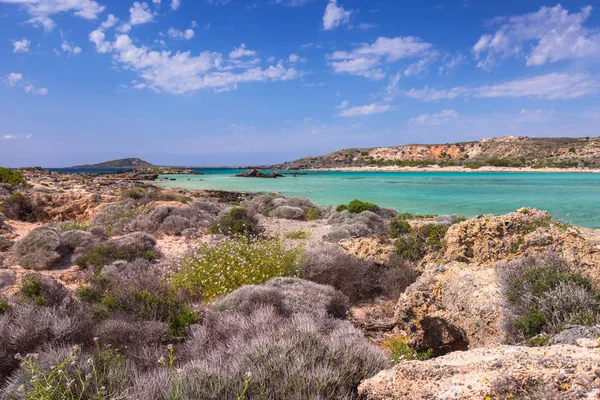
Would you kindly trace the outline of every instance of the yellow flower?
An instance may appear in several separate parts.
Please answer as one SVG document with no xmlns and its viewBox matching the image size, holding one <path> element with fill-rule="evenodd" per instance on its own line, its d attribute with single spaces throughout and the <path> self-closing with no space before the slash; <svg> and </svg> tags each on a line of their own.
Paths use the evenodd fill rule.
<svg viewBox="0 0 600 400">
<path fill-rule="evenodd" d="M 491 400 L 493 399 L 489 396 L 487 396 L 486 395 L 485 400 Z"/>
<path fill-rule="evenodd" d="M 561 389 L 566 391 L 569 390 L 569 385 L 567 384 L 563 384 L 561 387 Z"/>
</svg>

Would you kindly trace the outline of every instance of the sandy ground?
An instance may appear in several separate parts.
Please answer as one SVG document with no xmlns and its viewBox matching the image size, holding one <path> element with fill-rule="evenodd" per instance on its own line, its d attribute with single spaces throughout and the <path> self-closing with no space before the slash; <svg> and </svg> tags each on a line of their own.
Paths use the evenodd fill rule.
<svg viewBox="0 0 600 400">
<path fill-rule="evenodd" d="M 583 168 L 544 168 L 536 169 L 528 167 L 523 168 L 511 167 L 499 167 L 485 166 L 478 169 L 472 169 L 459 166 L 442 167 L 433 165 L 432 166 L 416 167 L 402 167 L 394 166 L 372 167 L 354 167 L 332 168 L 322 168 L 308 169 L 304 171 L 331 171 L 354 172 L 519 172 L 542 173 L 600 173 L 600 170 Z"/>
<path fill-rule="evenodd" d="M 260 216 L 260 224 L 265 228 L 265 233 L 271 236 L 280 236 L 285 238 L 286 234 L 301 231 L 306 233 L 309 235 L 304 239 L 287 239 L 291 241 L 304 241 L 307 247 L 316 246 L 324 243 L 323 236 L 329 233 L 331 226 L 327 224 L 327 220 L 305 221 L 299 221 L 282 219 L 268 218 Z"/>
</svg>

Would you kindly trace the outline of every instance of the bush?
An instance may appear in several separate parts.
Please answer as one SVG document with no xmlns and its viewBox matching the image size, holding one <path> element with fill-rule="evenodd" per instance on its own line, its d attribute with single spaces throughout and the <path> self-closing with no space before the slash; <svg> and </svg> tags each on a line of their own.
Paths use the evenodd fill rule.
<svg viewBox="0 0 600 400">
<path fill-rule="evenodd" d="M 306 220 L 309 221 L 317 220 L 321 218 L 323 214 L 323 210 L 320 207 L 316 206 L 313 206 L 309 207 L 305 210 L 304 215 Z"/>
<path fill-rule="evenodd" d="M 0 292 L 2 292 L 8 289 L 15 283 L 17 278 L 15 273 L 8 271 L 4 271 L 0 270 Z"/>
<path fill-rule="evenodd" d="M 296 220 L 302 220 L 305 218 L 305 214 L 302 208 L 296 207 L 284 206 L 280 206 L 271 211 L 269 215 L 273 217 L 278 218 Z"/>
<path fill-rule="evenodd" d="M 304 219 L 309 220 L 313 220 L 320 219 L 323 211 L 321 207 L 315 205 L 308 199 L 304 197 L 299 197 L 287 198 L 279 194 L 272 193 L 256 196 L 242 203 L 251 215 L 260 214 L 280 218 L 300 220 Z"/>
<path fill-rule="evenodd" d="M 506 303 L 504 308 L 506 329 L 512 339 L 517 340 L 527 339 L 543 333 L 552 335 L 560 332 L 566 324 L 593 325 L 598 321 L 600 309 L 600 293 L 589 278 L 584 277 L 576 272 L 565 260 L 553 253 L 547 253 L 536 256 L 522 258 L 497 266 L 497 272 L 499 281 Z"/>
<path fill-rule="evenodd" d="M 131 188 L 125 189 L 121 191 L 121 198 L 124 200 L 130 199 L 141 205 L 156 201 L 171 201 L 184 203 L 188 203 L 190 199 L 182 195 L 176 193 L 155 188 L 148 188 L 135 187 Z"/>
<path fill-rule="evenodd" d="M 228 211 L 225 215 L 221 216 L 216 222 L 211 225 L 210 230 L 212 234 L 221 234 L 230 236 L 245 235 L 257 235 L 261 233 L 261 229 L 258 220 L 254 216 L 249 214 L 246 209 L 239 207 L 234 207 Z"/>
<path fill-rule="evenodd" d="M 395 238 L 399 237 L 406 234 L 410 233 L 412 229 L 411 226 L 406 219 L 401 216 L 397 216 L 392 218 L 390 222 L 390 228 L 391 236 Z"/>
<path fill-rule="evenodd" d="M 40 210 L 37 210 L 32 200 L 18 192 L 11 195 L 0 202 L 0 210 L 7 218 L 12 219 L 30 222 L 33 222 L 40 217 Z"/>
<path fill-rule="evenodd" d="M 319 283 L 332 286 L 348 296 L 352 304 L 357 304 L 365 301 L 369 301 L 381 296 L 396 300 L 401 293 L 412 283 L 416 280 L 417 274 L 413 269 L 403 262 L 393 262 L 388 266 L 378 264 L 372 261 L 362 259 L 346 254 L 336 246 L 327 246 L 309 250 L 304 254 L 300 271 L 300 277 Z"/>
<path fill-rule="evenodd" d="M 374 211 L 375 207 L 376 206 L 372 203 L 368 202 L 364 202 L 357 199 L 354 199 L 348 204 L 347 209 L 349 212 L 354 213 L 360 213 L 366 211 Z"/>
<path fill-rule="evenodd" d="M 296 230 L 296 231 L 289 232 L 285 234 L 285 238 L 288 239 L 292 239 L 299 240 L 308 238 L 310 236 L 310 232 L 308 232 L 300 230 Z"/>
<path fill-rule="evenodd" d="M 296 400 L 305 399 L 357 399 L 356 388 L 361 381 L 375 374 L 387 365 L 386 357 L 377 348 L 366 341 L 360 331 L 347 322 L 341 320 L 316 318 L 309 314 L 295 314 L 290 317 L 281 316 L 271 307 L 266 306 L 253 310 L 250 314 L 231 311 L 217 313 L 207 318 L 205 325 L 195 328 L 191 337 L 187 342 L 184 358 L 191 361 L 182 366 L 180 374 L 171 374 L 163 370 L 152 373 L 141 379 L 133 390 L 135 399 L 162 399 L 173 398 L 176 394 L 185 399 L 228 399 L 255 398 Z"/>
<path fill-rule="evenodd" d="M 329 222 L 332 226 L 332 231 L 323 238 L 331 242 L 336 242 L 342 239 L 353 237 L 369 237 L 377 233 L 382 233 L 387 231 L 386 222 L 381 216 L 369 211 L 365 211 L 359 214 L 352 213 L 346 210 L 341 212 L 336 212 L 329 218 Z"/>
<path fill-rule="evenodd" d="M 110 205 L 97 213 L 92 220 L 93 225 L 99 225 L 105 228 L 107 234 L 110 236 L 114 234 L 121 234 L 127 232 L 130 224 L 139 214 L 135 202 L 132 200 L 128 200 L 122 202 Z"/>
<path fill-rule="evenodd" d="M 193 249 L 183 258 L 171 278 L 173 285 L 177 288 L 187 289 L 192 293 L 202 295 L 205 300 L 211 300 L 216 297 L 228 294 L 242 285 L 253 284 L 259 284 L 276 277 L 297 275 L 299 264 L 300 252 L 299 248 L 287 250 L 282 240 L 263 240 L 244 237 L 236 237 L 214 242 L 204 243 Z"/>
<path fill-rule="evenodd" d="M 19 290 L 19 296 L 21 300 L 40 306 L 44 305 L 53 306 L 60 304 L 68 295 L 68 293 L 64 287 L 52 279 L 36 273 L 25 273 L 21 280 L 21 286 Z"/>
<path fill-rule="evenodd" d="M 3 237 L 0 237 L 0 252 L 4 252 L 10 250 L 14 244 L 14 242 L 10 240 Z"/>
<path fill-rule="evenodd" d="M 448 230 L 447 226 L 428 223 L 416 229 L 414 229 L 408 234 L 401 236 L 397 239 L 395 244 L 396 250 L 396 254 L 401 258 L 410 261 L 417 261 L 422 258 L 427 254 L 441 250 L 443 246 L 443 240 Z"/>
<path fill-rule="evenodd" d="M 18 171 L 3 167 L 0 167 L 0 183 L 4 183 L 9 184 L 14 186 L 18 186 L 27 184 L 20 171 Z"/>
<path fill-rule="evenodd" d="M 62 247 L 61 236 L 57 230 L 51 227 L 41 227 L 35 229 L 22 239 L 16 242 L 14 247 L 16 255 L 19 259 L 19 265 L 26 269 L 43 270 L 49 269 L 57 265 L 61 258 L 66 254 Z"/>
<path fill-rule="evenodd" d="M 349 311 L 348 299 L 345 295 L 329 286 L 317 284 L 306 280 L 294 278 L 275 278 L 261 285 L 249 285 L 241 287 L 216 302 L 213 310 L 220 311 L 234 311 L 249 315 L 258 308 L 269 306 L 273 308 L 277 314 L 288 317 L 293 314 L 304 313 L 323 318 L 330 317 L 344 319 Z"/>
<path fill-rule="evenodd" d="M 104 267 L 118 260 L 133 261 L 139 258 L 152 261 L 159 257 L 159 252 L 155 249 L 156 239 L 149 235 L 140 232 L 136 232 L 117 239 L 110 240 L 92 248 L 76 260 L 77 265 L 81 268 L 93 268 L 96 273 Z"/>
</svg>

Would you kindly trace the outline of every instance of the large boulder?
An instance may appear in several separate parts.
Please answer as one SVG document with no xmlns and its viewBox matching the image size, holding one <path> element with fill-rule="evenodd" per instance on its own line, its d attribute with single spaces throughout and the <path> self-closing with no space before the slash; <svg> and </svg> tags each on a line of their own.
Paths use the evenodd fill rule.
<svg viewBox="0 0 600 400">
<path fill-rule="evenodd" d="M 531 348 L 511 346 L 501 346 L 491 349 L 478 349 L 462 352 L 455 352 L 445 356 L 425 361 L 403 361 L 391 369 L 382 371 L 375 376 L 362 382 L 358 389 L 360 398 L 364 400 L 413 399 L 505 399 L 509 398 L 530 399 L 593 399 L 600 395 L 600 351 L 573 346 L 560 345 L 556 346 Z"/>
<path fill-rule="evenodd" d="M 396 307 L 395 316 L 398 327 L 408 335 L 413 346 L 425 349 L 432 348 L 438 355 L 454 350 L 466 349 L 468 345 L 474 347 L 485 347 L 497 345 L 502 342 L 504 335 L 501 326 L 501 294 L 495 275 L 495 268 L 472 264 L 453 262 L 442 266 L 428 265 L 421 276 L 400 296 Z"/>
</svg>

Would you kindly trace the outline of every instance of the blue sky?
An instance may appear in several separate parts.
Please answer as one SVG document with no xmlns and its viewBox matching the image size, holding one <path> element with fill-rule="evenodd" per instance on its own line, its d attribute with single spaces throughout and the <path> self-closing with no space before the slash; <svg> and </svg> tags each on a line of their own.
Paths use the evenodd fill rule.
<svg viewBox="0 0 600 400">
<path fill-rule="evenodd" d="M 593 1 L 542 2 L 535 0 L 508 1 L 466 0 L 409 1 L 383 0 L 148 0 L 144 2 L 105 0 L 0 0 L 0 164 L 11 166 L 38 165 L 56 167 L 134 156 L 159 164 L 184 165 L 238 165 L 279 162 L 347 147 L 368 147 L 414 143 L 443 143 L 509 135 L 546 136 L 598 136 L 600 123 L 600 10 L 593 9 Z"/>
</svg>

